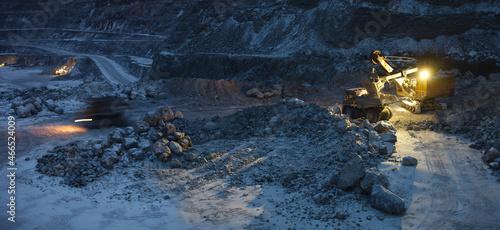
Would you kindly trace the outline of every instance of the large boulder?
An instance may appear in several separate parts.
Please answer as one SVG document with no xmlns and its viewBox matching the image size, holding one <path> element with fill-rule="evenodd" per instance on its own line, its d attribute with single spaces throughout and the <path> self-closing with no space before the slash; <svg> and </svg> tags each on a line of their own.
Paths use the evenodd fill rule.
<svg viewBox="0 0 500 230">
<path fill-rule="evenodd" d="M 465 120 L 460 116 L 455 114 L 450 116 L 447 119 L 447 124 L 454 128 L 458 129 L 462 128 L 465 123 Z"/>
<path fill-rule="evenodd" d="M 183 149 L 180 144 L 174 141 L 171 141 L 169 144 L 169 148 L 171 149 L 174 154 L 178 155 L 182 155 Z"/>
<path fill-rule="evenodd" d="M 171 152 L 171 151 L 168 145 L 169 145 L 169 141 L 166 139 L 161 139 L 157 141 L 153 144 L 152 150 L 154 153 L 154 154 L 158 156 L 159 155 L 163 153 L 167 153 L 170 154 Z"/>
<path fill-rule="evenodd" d="M 337 182 L 337 187 L 344 190 L 355 185 L 358 180 L 364 176 L 364 173 L 362 161 L 360 157 L 358 156 L 351 160 L 346 164 L 345 165 L 343 169 L 339 175 L 339 178 Z"/>
<path fill-rule="evenodd" d="M 191 139 L 189 136 L 187 136 L 185 137 L 178 142 L 181 147 L 185 149 L 187 149 L 193 147 Z"/>
<path fill-rule="evenodd" d="M 108 141 L 110 144 L 115 143 L 122 143 L 124 140 L 125 131 L 123 129 L 117 128 L 108 136 Z"/>
<path fill-rule="evenodd" d="M 172 134 L 176 132 L 176 126 L 174 124 L 170 123 L 166 123 L 162 128 L 162 129 L 164 133 L 164 134 L 168 135 Z"/>
<path fill-rule="evenodd" d="M 15 111 L 18 117 L 23 118 L 29 117 L 32 116 L 31 112 L 32 108 L 24 106 L 20 106 L 16 108 Z M 29 104 L 32 106 L 34 105 Z"/>
<path fill-rule="evenodd" d="M 403 158 L 402 165 L 405 166 L 414 166 L 418 164 L 418 160 L 416 158 L 409 156 L 407 156 Z"/>
<path fill-rule="evenodd" d="M 377 184 L 372 187 L 370 201 L 372 207 L 377 208 L 389 213 L 398 214 L 405 210 L 405 204 L 404 199 L 395 194 L 381 185 Z"/>
<path fill-rule="evenodd" d="M 125 150 L 126 149 L 136 148 L 138 147 L 138 143 L 136 139 L 134 138 L 125 138 L 124 143 Z"/>
<path fill-rule="evenodd" d="M 383 133 L 381 134 L 380 135 L 381 139 L 383 140 L 381 141 L 393 143 L 397 142 L 397 136 L 393 133 Z"/>
<path fill-rule="evenodd" d="M 112 156 L 108 157 L 107 157 L 101 160 L 101 164 L 104 168 L 109 170 L 113 168 L 113 165 L 117 163 L 118 161 L 119 163 L 119 158 L 115 157 L 110 157 Z"/>
<path fill-rule="evenodd" d="M 134 129 L 136 133 L 140 133 L 147 132 L 150 128 L 150 126 L 148 122 L 140 120 L 141 121 L 137 121 L 134 125 Z"/>
<path fill-rule="evenodd" d="M 161 121 L 162 123 L 175 119 L 175 115 L 173 111 L 170 107 L 167 106 L 167 107 L 156 110 L 154 113 L 148 113 L 140 119 L 148 123 L 151 127 L 155 127 L 159 125 Z"/>
<path fill-rule="evenodd" d="M 158 160 L 159 160 L 163 162 L 169 161 L 168 160 L 171 154 L 169 153 L 171 152 L 164 152 L 160 154 L 159 153 Z"/>
<path fill-rule="evenodd" d="M 339 130 L 342 133 L 346 131 L 351 125 L 351 122 L 347 119 L 342 119 L 336 123 L 336 127 L 338 131 Z"/>
<path fill-rule="evenodd" d="M 396 133 L 396 128 L 390 122 L 383 120 L 384 121 L 379 121 L 374 124 L 373 123 L 373 127 L 377 132 L 382 133 Z"/>
<path fill-rule="evenodd" d="M 367 120 L 369 119 L 365 119 L 360 126 L 360 128 L 369 129 L 367 130 L 372 131 L 374 130 L 373 125 Z"/>
<path fill-rule="evenodd" d="M 379 170 L 375 168 L 371 168 L 365 171 L 365 175 L 361 181 L 360 186 L 365 192 L 370 193 L 372 192 L 372 189 L 374 185 L 378 184 L 383 186 L 384 187 L 388 187 L 389 185 L 389 180 L 386 175 L 379 171 Z"/>
<path fill-rule="evenodd" d="M 493 147 L 492 147 L 488 149 L 489 150 L 485 152 L 484 156 L 484 160 L 487 162 L 491 162 L 500 157 L 500 153 L 497 148 Z"/>
<path fill-rule="evenodd" d="M 142 152 L 140 149 L 134 148 L 129 150 L 129 156 L 130 156 L 134 158 L 137 160 L 142 160 L 146 158 L 146 155 L 143 150 Z"/>
<path fill-rule="evenodd" d="M 146 151 L 150 150 L 151 146 L 151 141 L 147 139 L 141 139 L 138 143 L 138 149 L 143 150 L 141 151 Z"/>
<path fill-rule="evenodd" d="M 217 123 L 211 121 L 207 122 L 204 126 L 203 129 L 206 131 L 212 132 L 218 129 L 219 127 Z"/>
</svg>

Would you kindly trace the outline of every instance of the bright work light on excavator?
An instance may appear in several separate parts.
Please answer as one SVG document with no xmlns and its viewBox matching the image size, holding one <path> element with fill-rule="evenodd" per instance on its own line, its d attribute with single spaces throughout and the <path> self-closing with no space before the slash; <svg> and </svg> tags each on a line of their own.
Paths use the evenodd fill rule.
<svg viewBox="0 0 500 230">
<path fill-rule="evenodd" d="M 428 70 L 423 70 L 419 71 L 419 77 L 424 80 L 429 78 L 430 76 L 430 74 Z"/>
</svg>

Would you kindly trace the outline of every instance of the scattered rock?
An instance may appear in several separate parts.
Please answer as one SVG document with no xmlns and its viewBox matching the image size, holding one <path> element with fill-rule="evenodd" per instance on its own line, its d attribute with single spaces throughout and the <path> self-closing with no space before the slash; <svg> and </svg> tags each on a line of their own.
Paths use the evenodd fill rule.
<svg viewBox="0 0 500 230">
<path fill-rule="evenodd" d="M 403 158 L 402 165 L 405 166 L 414 166 L 418 164 L 418 160 L 416 158 L 409 156 L 407 156 Z"/>
<path fill-rule="evenodd" d="M 174 113 L 171 108 L 167 106 L 167 107 L 160 109 L 157 110 L 153 113 L 149 113 L 144 116 L 140 119 L 148 123 L 151 127 L 155 127 L 159 125 L 161 121 L 162 122 L 164 123 L 166 122 L 175 119 L 175 117 Z"/>
<path fill-rule="evenodd" d="M 171 167 L 174 168 L 180 168 L 182 167 L 182 163 L 177 159 L 173 159 L 170 164 Z"/>
<path fill-rule="evenodd" d="M 163 127 L 162 129 L 163 129 L 165 134 L 168 135 L 172 134 L 176 132 L 176 126 L 174 124 L 170 123 L 166 123 Z"/>
<path fill-rule="evenodd" d="M 123 137 L 125 133 L 123 129 L 117 128 L 108 136 L 108 141 L 110 144 L 115 143 L 122 143 L 123 141 Z"/>
<path fill-rule="evenodd" d="M 447 124 L 454 128 L 458 129 L 462 128 L 462 127 L 465 123 L 464 119 L 460 116 L 455 114 L 450 116 L 447 119 Z"/>
<path fill-rule="evenodd" d="M 381 185 L 375 184 L 372 189 L 370 200 L 371 205 L 375 208 L 377 208 L 389 213 L 398 214 L 404 211 L 405 207 L 404 199 L 395 194 Z"/>
<path fill-rule="evenodd" d="M 139 134 L 140 133 L 147 132 L 150 128 L 150 127 L 149 123 L 141 120 L 139 121 L 138 121 L 134 124 L 134 128 L 135 132 Z"/>
<path fill-rule="evenodd" d="M 184 157 L 187 161 L 194 161 L 197 157 L 198 156 L 192 153 L 186 153 L 185 152 Z"/>
<path fill-rule="evenodd" d="M 146 158 L 146 155 L 143 150 L 142 152 L 140 149 L 133 148 L 135 149 L 130 149 L 130 151 L 129 151 L 131 156 L 135 158 L 137 160 L 142 160 Z"/>
<path fill-rule="evenodd" d="M 174 141 L 171 141 L 169 144 L 169 148 L 171 149 L 173 153 L 177 155 L 181 155 L 183 151 L 183 149 L 180 145 L 180 144 Z"/>
<path fill-rule="evenodd" d="M 185 149 L 193 147 L 191 140 L 191 138 L 187 136 L 185 137 L 178 142 L 181 147 Z"/>
<path fill-rule="evenodd" d="M 159 153 L 158 159 L 163 162 L 164 162 L 168 161 L 168 157 L 169 158 L 171 154 L 170 155 L 170 151 L 168 152 L 164 152 L 160 154 Z"/>
<path fill-rule="evenodd" d="M 32 116 L 31 111 L 33 109 L 28 107 L 22 106 L 18 107 L 17 107 L 15 111 L 18 117 L 23 118 L 29 117 Z M 30 105 L 32 106 L 31 103 Z"/>
<path fill-rule="evenodd" d="M 117 163 L 118 161 L 119 163 L 119 158 L 115 157 L 107 157 L 101 161 L 101 165 L 106 169 L 111 170 L 109 169 L 113 169 L 113 165 Z"/>
<path fill-rule="evenodd" d="M 381 140 L 385 142 L 389 142 L 395 144 L 393 143 L 397 142 L 397 136 L 393 133 L 384 133 L 380 134 L 380 136 Z"/>
<path fill-rule="evenodd" d="M 396 129 L 395 128 L 390 122 L 386 121 L 379 121 L 372 125 L 377 132 L 382 133 L 396 133 Z"/>
<path fill-rule="evenodd" d="M 372 191 L 373 185 L 374 185 L 378 184 L 383 186 L 384 187 L 388 187 L 389 185 L 389 180 L 386 175 L 379 171 L 379 170 L 375 168 L 371 168 L 365 171 L 365 175 L 361 181 L 360 186 L 364 191 L 370 194 Z"/>
<path fill-rule="evenodd" d="M 136 139 L 134 138 L 125 138 L 124 145 L 125 149 L 137 148 L 138 147 L 138 143 Z"/>
<path fill-rule="evenodd" d="M 489 162 L 491 162 L 500 157 L 500 153 L 497 148 L 493 147 L 492 147 L 487 151 L 485 152 L 484 157 L 484 161 Z"/>
<path fill-rule="evenodd" d="M 173 136 L 176 140 L 180 140 L 184 138 L 185 134 L 186 133 L 175 132 L 172 134 Z"/>
<path fill-rule="evenodd" d="M 261 93 L 261 90 L 258 88 L 254 88 L 252 89 L 247 91 L 246 93 L 247 97 L 256 97 L 258 93 Z"/>
<path fill-rule="evenodd" d="M 358 180 L 364 176 L 364 173 L 363 166 L 361 158 L 357 157 L 355 157 L 355 158 L 351 160 L 345 165 L 343 169 L 339 175 L 339 180 L 338 178 L 337 186 L 341 189 L 346 189 L 353 186 Z"/>
<path fill-rule="evenodd" d="M 156 141 L 153 146 L 152 149 L 153 153 L 158 156 L 159 155 L 163 153 L 167 153 L 170 154 L 171 150 L 169 147 L 169 141 L 166 139 L 161 139 L 157 141 Z"/>
<path fill-rule="evenodd" d="M 212 131 L 212 132 L 218 129 L 220 127 L 214 122 L 211 121 L 207 122 L 204 126 L 204 130 L 208 131 Z"/>
</svg>

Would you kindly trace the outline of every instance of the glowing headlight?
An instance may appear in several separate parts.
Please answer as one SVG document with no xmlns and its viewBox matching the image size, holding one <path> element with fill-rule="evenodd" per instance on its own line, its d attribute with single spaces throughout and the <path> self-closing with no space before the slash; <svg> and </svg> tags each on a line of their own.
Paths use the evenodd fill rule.
<svg viewBox="0 0 500 230">
<path fill-rule="evenodd" d="M 75 120 L 75 122 L 90 122 L 93 120 L 91 119 L 77 119 L 79 120 Z"/>
<path fill-rule="evenodd" d="M 421 79 L 427 79 L 431 76 L 430 75 L 429 71 L 425 70 L 423 70 L 419 72 L 419 75 Z"/>
</svg>

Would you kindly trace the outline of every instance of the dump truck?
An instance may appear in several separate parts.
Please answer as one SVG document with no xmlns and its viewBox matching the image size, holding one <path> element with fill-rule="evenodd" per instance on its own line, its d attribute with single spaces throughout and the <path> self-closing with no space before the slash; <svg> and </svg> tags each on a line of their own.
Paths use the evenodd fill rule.
<svg viewBox="0 0 500 230">
<path fill-rule="evenodd" d="M 113 96 L 106 96 L 108 97 L 91 98 L 87 98 L 83 101 L 90 106 L 80 111 L 75 122 L 84 124 L 90 126 L 98 126 L 102 127 L 112 125 L 110 124 L 119 125 L 126 125 L 128 121 L 127 120 L 128 115 L 131 109 L 131 104 L 125 101 L 121 98 Z"/>
<path fill-rule="evenodd" d="M 414 113 L 420 113 L 424 110 L 437 109 L 447 109 L 446 104 L 436 102 L 436 98 L 449 97 L 454 96 L 456 72 L 452 71 L 444 71 L 440 70 L 432 74 L 428 70 L 415 67 L 406 68 L 392 64 L 392 62 L 416 62 L 416 59 L 409 57 L 386 56 L 377 50 L 371 53 L 370 58 L 372 64 L 379 66 L 385 73 L 376 73 L 373 67 L 369 80 L 363 81 L 364 88 L 359 88 L 347 89 L 342 108 L 343 113 L 348 115 L 354 119 L 364 117 L 373 123 L 379 120 L 389 120 L 392 116 L 392 112 L 388 105 L 399 101 L 402 107 Z M 396 87 L 397 95 L 402 96 L 400 100 L 396 95 L 380 93 L 386 82 L 392 83 L 396 83 Z"/>
<path fill-rule="evenodd" d="M 343 113 L 348 115 L 354 119 L 364 117 L 372 123 L 374 123 L 380 120 L 389 120 L 392 116 L 392 110 L 384 103 L 380 97 L 375 97 L 371 96 L 365 88 L 354 88 L 350 89 L 346 89 L 342 109 Z"/>
</svg>

